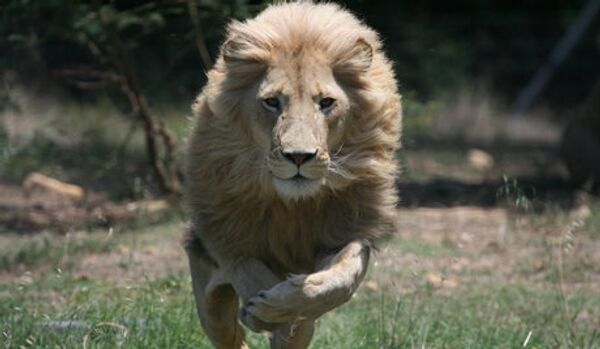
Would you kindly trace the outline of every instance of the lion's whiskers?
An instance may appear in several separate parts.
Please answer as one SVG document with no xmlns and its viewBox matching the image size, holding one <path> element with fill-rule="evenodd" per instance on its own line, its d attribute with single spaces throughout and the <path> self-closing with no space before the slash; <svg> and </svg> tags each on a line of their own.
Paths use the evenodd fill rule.
<svg viewBox="0 0 600 349">
<path fill-rule="evenodd" d="M 341 152 L 345 144 L 346 143 L 342 143 L 338 149 L 337 149 L 335 153 L 332 154 L 332 157 L 337 157 Z"/>
<path fill-rule="evenodd" d="M 346 169 L 344 165 L 353 154 L 348 154 L 341 157 L 333 158 L 329 161 L 328 168 L 329 171 L 346 179 L 351 180 L 358 178 Z"/>
</svg>

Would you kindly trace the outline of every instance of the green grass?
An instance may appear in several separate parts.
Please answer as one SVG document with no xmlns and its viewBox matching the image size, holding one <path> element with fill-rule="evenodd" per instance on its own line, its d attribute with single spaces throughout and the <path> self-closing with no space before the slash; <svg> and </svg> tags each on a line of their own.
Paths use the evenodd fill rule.
<svg viewBox="0 0 600 349">
<path fill-rule="evenodd" d="M 348 304 L 320 319 L 312 348 L 521 348 L 528 333 L 533 332 L 527 348 L 600 348 L 600 332 L 589 323 L 580 319 L 584 311 L 591 320 L 600 316 L 600 296 L 580 293 L 563 297 L 559 291 L 528 288 L 524 285 L 495 286 L 478 284 L 465 286 L 450 295 L 442 295 L 423 288 L 412 294 L 396 295 L 385 293 L 368 294 L 362 291 Z M 0 285 L 0 313 L 1 343 L 6 348 L 80 348 L 87 336 L 87 348 L 211 348 L 200 329 L 193 304 L 189 276 L 185 273 L 129 287 L 81 280 L 64 273 L 49 275 L 29 285 L 22 286 Z M 254 347 L 265 347 L 267 342 L 263 336 L 251 334 L 249 339 Z M 69 321 L 80 328 L 56 328 L 60 322 L 64 325 Z M 116 325 L 125 326 L 128 335 L 123 336 L 123 328 Z"/>
<path fill-rule="evenodd" d="M 24 237 L 13 234 L 6 234 L 0 235 L 0 270 L 10 270 L 16 267 L 34 267 L 42 264 L 58 267 L 59 263 L 64 265 L 70 263 L 68 259 L 87 253 L 101 253 L 109 251 L 114 245 L 114 241 L 106 238 L 106 234 L 83 235 L 75 236 L 67 235 L 60 238 L 48 233 L 42 233 L 32 237 Z"/>
<path fill-rule="evenodd" d="M 393 247 L 397 249 L 400 254 L 413 254 L 422 257 L 450 257 L 456 255 L 455 247 L 452 244 L 448 239 L 443 239 L 441 243 L 428 243 L 421 241 L 398 238 L 392 241 Z"/>
<path fill-rule="evenodd" d="M 0 271 L 10 271 L 18 268 L 32 269 L 30 268 L 54 269 L 59 268 L 67 271 L 76 264 L 79 258 L 87 254 L 97 254 L 108 253 L 117 247 L 138 248 L 154 245 L 159 245 L 166 239 L 178 239 L 183 230 L 180 210 L 174 208 L 158 216 L 167 222 L 152 226 L 148 224 L 153 222 L 158 218 L 146 217 L 143 213 L 131 222 L 104 229 L 97 229 L 91 232 L 81 232 L 62 234 L 56 234 L 45 232 L 34 235 L 26 235 L 14 233 L 0 233 Z"/>
<path fill-rule="evenodd" d="M 190 283 L 187 275 L 177 275 L 139 285 L 118 287 L 100 282 L 81 281 L 65 273 L 49 276 L 40 282 L 25 286 L 12 287 L 4 285 L 0 287 L 0 320 L 5 348 L 50 348 L 59 347 L 70 348 L 81 347 L 85 337 L 88 337 L 88 348 L 209 348 L 208 343 L 200 329 L 192 298 Z M 119 324 L 127 329 L 127 336 L 123 336 L 123 330 L 114 325 L 96 327 L 102 323 Z M 69 322 L 78 328 L 56 328 L 61 324 Z M 257 337 L 253 341 L 262 340 Z"/>
<path fill-rule="evenodd" d="M 411 295 L 394 295 L 384 294 L 356 299 L 346 307 L 322 319 L 321 332 L 315 342 L 314 348 L 470 348 L 520 348 L 529 331 L 533 333 L 528 347 L 549 348 L 584 348 L 600 346 L 600 335 L 593 328 L 578 324 L 564 312 L 563 299 L 554 291 L 532 290 L 516 284 L 504 287 L 479 285 L 463 287 L 449 296 L 428 292 L 425 288 Z M 591 299 L 583 295 L 575 295 L 568 298 L 572 312 L 598 308 L 600 298 Z"/>
<path fill-rule="evenodd" d="M 182 230 L 182 222 L 176 219 L 159 225 L 117 231 L 108 239 L 106 231 L 70 236 L 48 235 L 28 236 L 0 235 L 0 253 L 3 269 L 9 271 L 17 266 L 27 266 L 26 278 L 0 279 L 0 348 L 84 348 L 111 348 L 211 348 L 200 327 L 193 300 L 189 274 L 183 270 L 150 280 L 141 278 L 134 282 L 89 279 L 76 272 L 78 261 L 87 254 L 106 255 L 115 253 L 121 248 L 140 251 L 148 247 L 163 249 L 176 244 Z M 455 289 L 436 289 L 424 282 L 413 280 L 413 289 L 401 291 L 394 286 L 394 279 L 410 282 L 411 267 L 407 265 L 394 268 L 372 267 L 369 274 L 381 280 L 381 290 L 374 292 L 362 287 L 350 302 L 321 318 L 311 348 L 342 348 L 361 349 L 384 348 L 521 348 L 531 331 L 526 348 L 600 348 L 600 295 L 594 287 L 564 289 L 558 277 L 546 278 L 558 272 L 557 260 L 548 260 L 546 272 L 513 270 L 514 279 L 501 281 L 470 275 L 462 280 Z M 406 238 L 391 241 L 389 247 L 395 249 L 399 255 L 413 254 L 432 261 L 461 254 L 457 248 L 445 243 L 429 243 Z M 251 348 L 267 348 L 269 343 L 264 335 L 248 333 Z M 542 236 L 532 235 L 527 244 L 533 246 L 543 243 Z M 569 262 L 565 260 L 563 271 L 577 275 Z M 594 275 L 596 269 L 587 267 L 586 275 Z M 549 249 L 544 256 L 553 257 Z M 115 265 L 114 274 L 122 270 Z"/>
</svg>

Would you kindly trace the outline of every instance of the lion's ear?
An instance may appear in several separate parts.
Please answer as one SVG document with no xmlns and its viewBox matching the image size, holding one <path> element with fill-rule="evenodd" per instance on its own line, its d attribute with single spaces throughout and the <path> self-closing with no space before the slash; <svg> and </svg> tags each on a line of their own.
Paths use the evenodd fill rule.
<svg viewBox="0 0 600 349">
<path fill-rule="evenodd" d="M 263 43 L 262 45 L 259 37 L 248 29 L 245 23 L 233 21 L 228 28 L 225 42 L 221 45 L 220 58 L 217 69 L 222 69 L 228 78 L 227 80 L 231 87 L 239 88 L 252 83 L 265 72 L 268 67 L 270 56 L 270 52 Z"/>
<path fill-rule="evenodd" d="M 241 35 L 230 35 L 221 48 L 221 53 L 224 63 L 229 75 L 236 78 L 236 84 L 243 85 L 253 82 L 256 78 L 265 72 L 268 66 L 268 61 L 269 53 L 252 42 L 251 38 L 248 38 Z"/>
<path fill-rule="evenodd" d="M 250 46 L 242 40 L 239 37 L 235 36 L 228 39 L 223 43 L 221 51 L 223 57 L 226 63 L 235 63 L 241 61 L 252 61 L 252 57 L 248 53 Z"/>
<path fill-rule="evenodd" d="M 345 76 L 359 75 L 368 71 L 371 66 L 373 59 L 373 46 L 360 37 L 352 46 L 350 49 L 345 52 L 334 62 L 333 67 L 334 73 Z"/>
<path fill-rule="evenodd" d="M 239 33 L 231 33 L 222 46 L 221 50 L 221 54 L 226 65 L 231 68 L 244 68 L 244 66 L 249 65 L 246 69 L 255 69 L 262 65 L 266 65 L 269 56 L 268 52 L 253 41 L 252 37 L 247 36 Z"/>
</svg>

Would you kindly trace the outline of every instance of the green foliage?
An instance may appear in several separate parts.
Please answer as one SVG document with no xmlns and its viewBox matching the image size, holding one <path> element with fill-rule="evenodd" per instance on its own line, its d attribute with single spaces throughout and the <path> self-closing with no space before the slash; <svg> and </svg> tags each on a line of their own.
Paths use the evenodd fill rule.
<svg viewBox="0 0 600 349">
<path fill-rule="evenodd" d="M 0 140 L 4 144 L 0 144 L 1 153 L 0 158 L 0 177 L 11 182 L 19 182 L 28 174 L 41 168 L 49 175 L 55 175 L 60 171 L 56 165 L 48 162 L 52 154 L 56 151 L 57 147 L 54 143 L 47 139 L 37 136 L 23 146 L 19 147 L 11 143 L 5 138 Z M 0 138 L 3 136 L 0 133 Z"/>
<path fill-rule="evenodd" d="M 459 0 L 450 2 L 438 1 L 431 2 L 383 0 L 375 2 L 363 0 L 343 1 L 382 34 L 386 48 L 395 63 L 398 78 L 402 91 L 417 91 L 419 98 L 426 100 L 443 95 L 451 95 L 464 84 L 484 80 L 491 82 L 495 94 L 506 100 L 512 100 L 520 90 L 547 59 L 550 53 L 561 37 L 568 29 L 587 1 L 555 0 L 545 3 L 541 8 L 539 3 L 527 1 L 520 2 Z M 597 62 L 600 58 L 597 42 L 600 31 L 600 21 L 596 20 L 564 63 L 560 66 L 552 83 L 547 86 L 542 97 L 554 106 L 566 106 L 581 99 L 596 81 L 599 71 Z"/>
<path fill-rule="evenodd" d="M 502 1 L 415 2 L 349 0 L 341 2 L 381 33 L 388 52 L 394 60 L 402 91 L 417 91 L 418 98 L 425 99 L 450 94 L 463 84 L 481 79 L 491 81 L 496 92 L 511 100 L 545 60 L 560 37 L 569 27 L 586 1 L 555 0 L 541 10 L 530 2 L 507 5 Z M 143 74 L 143 86 L 152 100 L 182 98 L 187 101 L 199 90 L 205 80 L 203 67 L 195 46 L 195 30 L 185 1 L 144 2 L 128 0 L 102 2 L 99 9 L 90 1 L 59 1 L 6 0 L 0 7 L 0 46 L 5 48 L 0 56 L 0 68 L 18 71 L 26 80 L 54 79 L 52 72 L 68 67 L 91 65 L 97 68 L 105 64 L 98 57 L 109 53 L 104 45 L 106 39 L 96 13 L 101 13 L 114 25 L 136 65 Z M 597 37 L 600 23 L 596 21 L 558 72 L 555 83 L 548 87 L 547 96 L 551 102 L 561 105 L 579 99 L 594 81 L 597 71 Z M 210 53 L 215 57 L 227 22 L 233 18 L 243 19 L 258 13 L 270 0 L 195 1 L 200 28 Z"/>
<path fill-rule="evenodd" d="M 436 140 L 437 135 L 433 131 L 431 127 L 433 120 L 433 113 L 440 108 L 440 103 L 434 100 L 434 101 L 426 103 L 419 100 L 415 92 L 411 92 L 404 95 L 402 100 L 403 114 L 402 126 L 403 132 L 402 137 L 403 145 L 410 147 L 419 142 Z"/>
<path fill-rule="evenodd" d="M 0 57 L 0 67 L 17 72 L 21 79 L 40 83 L 47 79 L 71 88 L 73 77 L 56 79 L 64 69 L 83 69 L 98 71 L 112 69 L 111 55 L 115 54 L 107 44 L 107 36 L 99 16 L 115 29 L 139 72 L 146 92 L 155 99 L 189 98 L 195 94 L 205 79 L 203 73 L 209 67 L 203 67 L 195 46 L 195 30 L 189 14 L 187 2 L 150 2 L 128 1 L 103 2 L 96 6 L 94 2 L 82 1 L 69 2 L 53 0 L 45 1 L 9 0 L 0 10 L 0 46 L 9 46 Z M 195 2 L 202 33 L 210 52 L 215 55 L 227 22 L 233 18 L 244 18 L 263 8 L 263 3 L 243 0 Z M 97 92 L 82 94 L 92 99 Z M 81 91 L 71 90 L 73 94 L 82 96 Z"/>
</svg>

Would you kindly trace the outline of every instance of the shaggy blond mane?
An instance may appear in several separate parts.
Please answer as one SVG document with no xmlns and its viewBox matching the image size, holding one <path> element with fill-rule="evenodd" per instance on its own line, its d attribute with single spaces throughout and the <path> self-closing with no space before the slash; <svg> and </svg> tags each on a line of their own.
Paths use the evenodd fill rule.
<svg viewBox="0 0 600 349">
<path fill-rule="evenodd" d="M 394 182 L 397 172 L 395 157 L 400 131 L 400 101 L 390 63 L 383 55 L 378 35 L 335 4 L 317 5 L 307 2 L 272 6 L 255 18 L 244 22 L 234 22 L 229 26 L 223 48 L 215 66 L 208 74 L 208 83 L 193 106 L 195 124 L 190 137 L 187 154 L 187 197 L 192 215 L 194 237 L 200 240 L 206 251 L 218 264 L 230 262 L 240 256 L 253 256 L 265 261 L 278 275 L 287 272 L 309 272 L 313 270 L 316 250 L 326 248 L 335 249 L 355 239 L 375 240 L 394 232 L 396 196 Z M 244 106 L 254 97 L 253 92 L 272 60 L 301 54 L 319 56 L 333 67 L 336 79 L 350 98 L 351 111 L 341 147 L 330 150 L 332 168 L 325 186 L 317 196 L 299 200 L 285 200 L 274 191 L 269 172 L 264 164 L 265 148 L 252 137 L 252 113 Z"/>
</svg>

